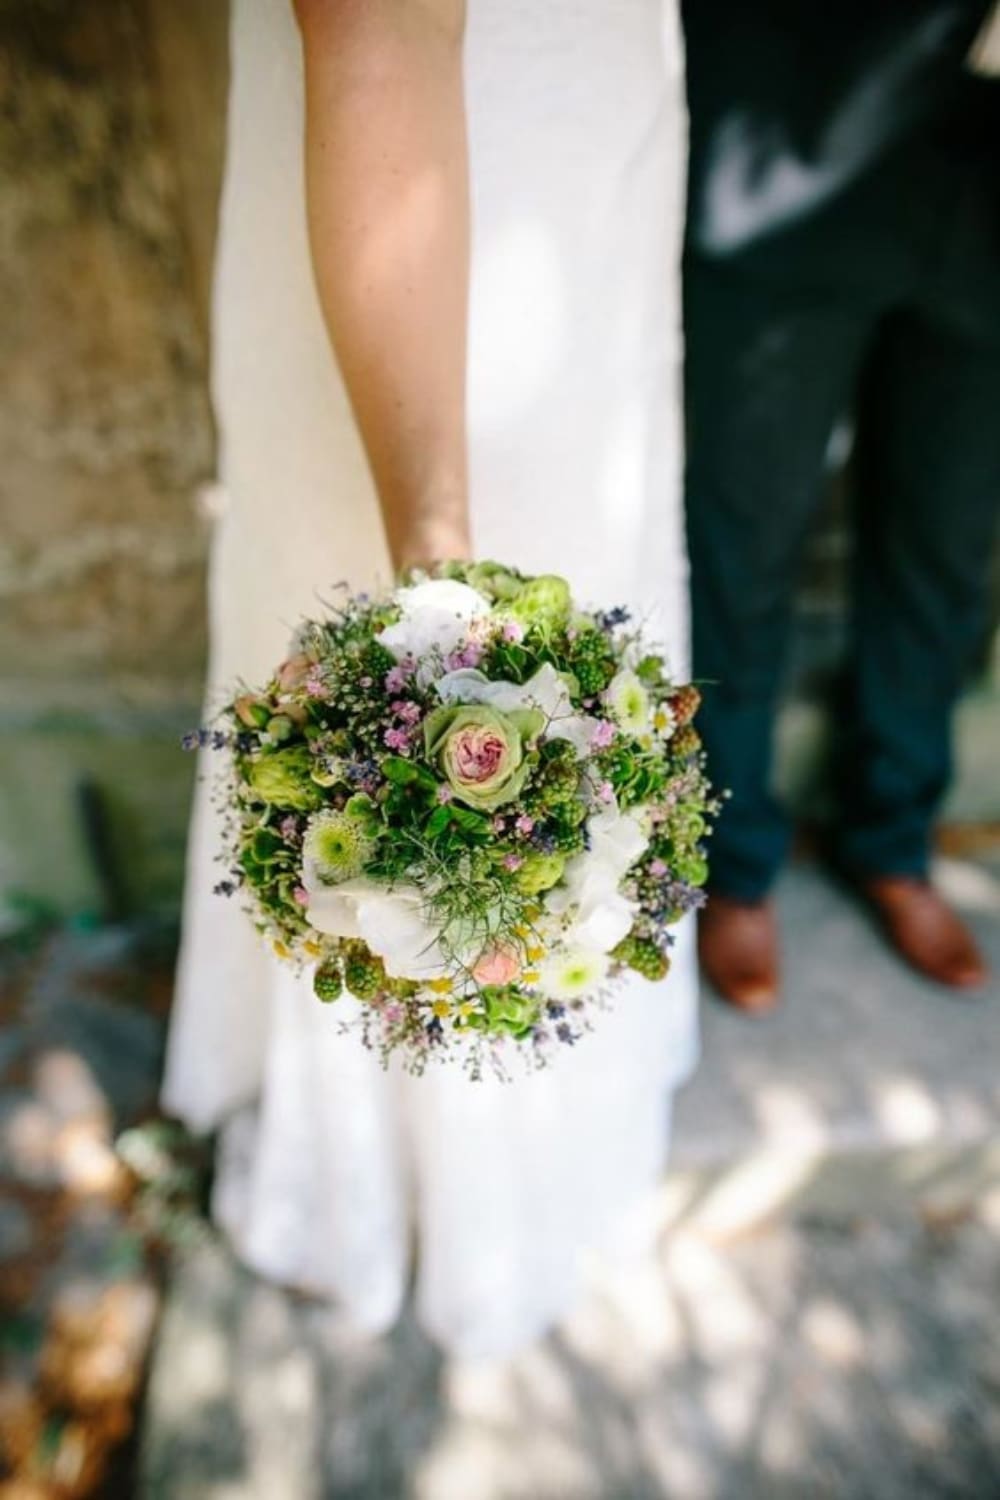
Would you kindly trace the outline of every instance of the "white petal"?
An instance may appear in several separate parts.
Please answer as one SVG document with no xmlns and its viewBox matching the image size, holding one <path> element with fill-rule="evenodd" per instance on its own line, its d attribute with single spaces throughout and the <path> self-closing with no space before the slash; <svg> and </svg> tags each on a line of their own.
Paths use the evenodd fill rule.
<svg viewBox="0 0 1000 1500">
<path fill-rule="evenodd" d="M 408 655 L 420 659 L 435 650 L 445 654 L 457 648 L 467 638 L 469 622 L 490 614 L 490 602 L 476 590 L 455 580 L 430 580 L 420 584 L 398 590 L 394 598 L 403 611 L 400 620 L 382 630 L 379 640 L 399 661 Z"/>
<path fill-rule="evenodd" d="M 359 904 L 358 916 L 360 935 L 368 945 L 383 961 L 390 977 L 416 979 L 439 977 L 447 971 L 447 962 L 438 942 L 438 932 L 426 921 L 422 909 L 422 898 L 416 887 L 405 886 L 389 891 L 377 890 L 365 896 Z"/>
<path fill-rule="evenodd" d="M 358 904 L 370 882 L 351 881 L 332 886 L 324 885 L 316 879 L 313 872 L 308 869 L 304 872 L 303 883 L 310 897 L 306 913 L 307 920 L 314 929 L 334 937 L 351 938 L 360 936 L 358 921 Z"/>
<path fill-rule="evenodd" d="M 445 674 L 436 682 L 436 691 L 445 705 L 491 703 L 493 690 L 506 684 L 492 682 L 480 671 L 474 668 L 458 669 Z"/>
<path fill-rule="evenodd" d="M 634 915 L 633 905 L 617 893 L 581 910 L 579 917 L 571 926 L 570 935 L 574 941 L 602 953 L 609 953 L 627 934 L 633 925 Z"/>
</svg>

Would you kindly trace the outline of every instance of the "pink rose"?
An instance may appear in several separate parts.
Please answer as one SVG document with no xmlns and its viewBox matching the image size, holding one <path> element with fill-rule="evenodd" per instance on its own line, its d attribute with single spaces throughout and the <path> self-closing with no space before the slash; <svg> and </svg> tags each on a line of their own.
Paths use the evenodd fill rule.
<svg viewBox="0 0 1000 1500">
<path fill-rule="evenodd" d="M 473 977 L 481 984 L 493 986 L 501 986 L 511 983 L 520 972 L 520 962 L 515 952 L 509 948 L 495 946 L 484 950 L 473 969 Z"/>
</svg>

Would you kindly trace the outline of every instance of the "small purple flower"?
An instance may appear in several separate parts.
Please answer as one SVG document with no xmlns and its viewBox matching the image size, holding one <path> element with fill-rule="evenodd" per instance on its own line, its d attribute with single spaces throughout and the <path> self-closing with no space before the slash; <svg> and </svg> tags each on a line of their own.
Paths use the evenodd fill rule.
<svg viewBox="0 0 1000 1500">
<path fill-rule="evenodd" d="M 188 731 L 183 734 L 181 738 L 181 745 L 184 750 L 189 751 L 193 751 L 200 747 L 200 735 L 198 731 Z"/>
<path fill-rule="evenodd" d="M 437 803 L 441 805 L 446 805 L 452 801 L 453 797 L 453 793 L 451 787 L 444 783 L 438 786 L 435 794 Z"/>
<path fill-rule="evenodd" d="M 287 840 L 291 840 L 295 839 L 299 831 L 298 821 L 294 815 L 286 815 L 279 823 L 279 830 L 283 838 Z"/>
<path fill-rule="evenodd" d="M 550 854 L 556 852 L 556 839 L 553 833 L 544 830 L 536 827 L 533 831 L 531 838 L 532 845 L 542 853 Z"/>
<path fill-rule="evenodd" d="M 479 642 L 469 641 L 460 649 L 449 654 L 445 659 L 445 666 L 448 671 L 457 671 L 477 667 L 482 660 L 483 648 Z"/>
<path fill-rule="evenodd" d="M 297 904 L 301 906 L 308 907 L 310 898 L 308 892 L 302 885 L 297 885 L 293 891 L 293 897 Z"/>
<path fill-rule="evenodd" d="M 383 1018 L 386 1023 L 391 1026 L 400 1024 L 405 1018 L 405 1007 L 396 1001 L 390 1001 L 383 1006 L 382 1013 Z"/>
<path fill-rule="evenodd" d="M 397 695 L 404 691 L 414 676 L 419 665 L 418 659 L 411 654 L 407 654 L 391 668 L 386 673 L 384 683 L 386 691 L 391 694 Z"/>
<path fill-rule="evenodd" d="M 409 734 L 405 729 L 389 728 L 383 733 L 383 740 L 387 747 L 404 755 L 409 753 Z"/>
<path fill-rule="evenodd" d="M 555 1027 L 555 1034 L 559 1041 L 568 1045 L 572 1045 L 576 1039 L 576 1035 L 569 1024 L 565 1022 L 562 1022 Z"/>
<path fill-rule="evenodd" d="M 515 824 L 515 828 L 518 833 L 526 837 L 530 835 L 535 825 L 535 820 L 529 814 L 523 813 L 517 817 Z"/>
<path fill-rule="evenodd" d="M 373 679 L 367 675 L 360 679 L 360 687 L 367 689 L 373 685 Z"/>
<path fill-rule="evenodd" d="M 519 622 L 511 620 L 504 623 L 501 633 L 502 639 L 506 642 L 513 644 L 520 643 L 524 637 L 524 628 Z"/>
<path fill-rule="evenodd" d="M 599 750 L 607 748 L 613 741 L 617 732 L 614 724 L 609 720 L 600 720 L 594 729 L 591 740 L 592 749 Z"/>
<path fill-rule="evenodd" d="M 509 871 L 513 872 L 520 868 L 523 863 L 523 857 L 517 854 L 512 852 L 505 855 L 502 862 L 504 868 Z"/>
<path fill-rule="evenodd" d="M 617 606 L 603 613 L 600 618 L 600 622 L 605 630 L 610 630 L 619 625 L 627 623 L 631 618 L 631 613 L 627 607 Z"/>
<path fill-rule="evenodd" d="M 612 802 L 614 795 L 613 787 L 610 781 L 604 780 L 597 788 L 597 796 L 600 801 L 606 804 Z"/>
<path fill-rule="evenodd" d="M 320 698 L 324 696 L 325 692 L 325 688 L 321 677 L 318 671 L 313 670 L 306 677 L 304 683 L 305 690 L 308 695 L 315 698 Z"/>
<path fill-rule="evenodd" d="M 407 725 L 414 725 L 421 717 L 421 709 L 418 703 L 408 700 L 396 700 L 391 705 L 392 712 Z"/>
<path fill-rule="evenodd" d="M 501 834 L 505 832 L 506 828 L 506 819 L 501 815 L 495 815 L 492 821 L 492 829 L 494 833 Z"/>
<path fill-rule="evenodd" d="M 213 888 L 213 893 L 225 897 L 230 897 L 235 893 L 236 885 L 233 881 L 226 879 L 217 883 Z"/>
<path fill-rule="evenodd" d="M 662 859 L 658 858 L 654 858 L 651 862 L 649 868 L 650 874 L 657 878 L 663 878 L 668 872 L 668 867 Z"/>
</svg>

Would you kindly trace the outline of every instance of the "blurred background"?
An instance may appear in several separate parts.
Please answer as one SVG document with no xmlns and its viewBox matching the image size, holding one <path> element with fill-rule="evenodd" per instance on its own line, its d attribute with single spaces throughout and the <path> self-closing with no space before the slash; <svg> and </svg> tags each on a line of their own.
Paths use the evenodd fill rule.
<svg viewBox="0 0 1000 1500">
<path fill-rule="evenodd" d="M 803 822 L 802 855 L 782 886 L 783 913 L 809 939 L 789 956 L 786 1010 L 759 1028 L 713 1010 L 706 1015 L 705 1064 L 682 1101 L 674 1168 L 663 1189 L 663 1281 L 622 1287 L 512 1372 L 447 1372 L 409 1324 L 378 1346 L 354 1344 L 323 1309 L 262 1286 L 234 1266 L 203 1224 L 206 1152 L 156 1115 L 156 1089 L 176 936 L 193 760 L 179 750 L 180 734 L 198 722 L 205 638 L 204 569 L 213 502 L 214 437 L 208 385 L 210 280 L 227 85 L 226 4 L 212 0 L 0 0 L 0 506 L 0 930 L 3 982 L 0 1024 L 0 1496 L 393 1496 L 966 1496 L 1000 1496 L 1000 1372 L 996 1320 L 1000 1259 L 997 995 L 973 1002 L 945 997 L 898 969 L 865 920 L 808 863 L 809 824 L 825 812 L 826 710 L 843 643 L 849 429 L 831 447 L 828 501 L 804 570 L 781 735 L 780 780 Z M 959 716 L 957 774 L 942 830 L 940 877 L 1000 964 L 1000 581 L 992 626 Z"/>
</svg>

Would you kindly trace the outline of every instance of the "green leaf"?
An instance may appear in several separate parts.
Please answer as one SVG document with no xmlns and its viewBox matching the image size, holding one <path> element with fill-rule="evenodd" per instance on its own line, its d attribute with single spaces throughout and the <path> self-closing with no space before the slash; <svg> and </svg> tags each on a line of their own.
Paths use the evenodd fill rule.
<svg viewBox="0 0 1000 1500">
<path fill-rule="evenodd" d="M 428 838 L 434 839 L 447 828 L 452 818 L 452 810 L 447 806 L 439 806 L 431 815 L 425 826 L 425 833 Z"/>
<path fill-rule="evenodd" d="M 464 831 L 486 837 L 490 830 L 490 821 L 488 817 L 473 810 L 455 806 L 451 806 L 450 811 L 453 819 Z"/>
<path fill-rule="evenodd" d="M 384 758 L 381 764 L 381 770 L 386 779 L 398 786 L 405 786 L 411 784 L 418 779 L 419 773 L 418 769 L 411 761 L 399 756 L 391 755 Z"/>
</svg>

